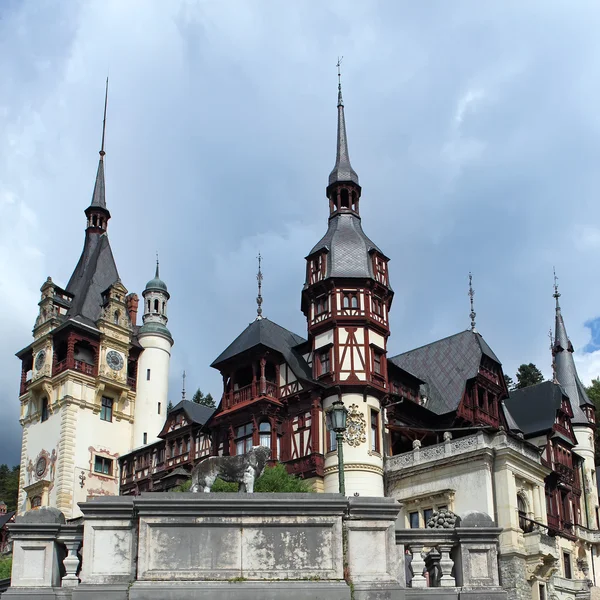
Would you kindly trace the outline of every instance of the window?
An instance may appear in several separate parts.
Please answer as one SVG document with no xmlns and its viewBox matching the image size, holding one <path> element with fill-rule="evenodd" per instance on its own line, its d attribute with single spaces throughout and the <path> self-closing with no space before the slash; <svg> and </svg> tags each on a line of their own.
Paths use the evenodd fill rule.
<svg viewBox="0 0 600 600">
<path fill-rule="evenodd" d="M 112 422 L 113 410 L 113 400 L 109 398 L 102 397 L 102 404 L 100 414 L 100 418 L 105 421 Z"/>
<path fill-rule="evenodd" d="M 191 441 L 189 437 L 188 436 L 185 440 L 185 449 L 186 453 L 189 453 L 191 448 Z"/>
<path fill-rule="evenodd" d="M 41 402 L 41 421 L 43 422 L 47 420 L 48 420 L 49 416 L 48 404 L 48 400 L 47 398 L 43 398 Z"/>
<path fill-rule="evenodd" d="M 271 448 L 271 426 L 269 422 L 264 421 L 259 424 L 259 444 L 266 447 Z"/>
<path fill-rule="evenodd" d="M 318 298 L 317 298 L 315 302 L 315 315 L 319 315 L 328 311 L 328 300 L 327 296 L 322 296 Z"/>
<path fill-rule="evenodd" d="M 382 317 L 383 315 L 383 305 L 382 301 L 378 298 L 377 297 L 373 297 L 372 301 L 373 313 L 378 316 Z"/>
<path fill-rule="evenodd" d="M 151 302 L 149 299 L 147 302 L 147 309 L 149 313 L 151 310 Z"/>
<path fill-rule="evenodd" d="M 571 555 L 567 552 L 563 552 L 563 559 L 564 577 L 567 579 L 572 579 L 571 559 Z"/>
<path fill-rule="evenodd" d="M 154 302 L 154 312 L 158 313 L 159 311 L 159 303 L 158 299 L 155 299 Z"/>
<path fill-rule="evenodd" d="M 409 513 L 409 527 L 412 528 L 419 528 L 419 512 L 413 512 Z"/>
<path fill-rule="evenodd" d="M 163 302 L 162 305 L 162 313 L 164 316 L 166 309 L 166 302 Z"/>
<path fill-rule="evenodd" d="M 424 526 L 427 527 L 427 524 L 432 517 L 433 515 L 433 508 L 423 509 Z"/>
<path fill-rule="evenodd" d="M 342 308 L 347 309 L 349 308 L 356 309 L 358 308 L 358 298 L 356 294 L 348 293 L 344 293 L 342 301 Z"/>
<path fill-rule="evenodd" d="M 147 434 L 145 431 L 143 434 L 143 444 L 146 445 L 147 443 Z"/>
<path fill-rule="evenodd" d="M 157 411 L 160 416 L 161 412 L 161 402 L 159 402 L 158 401 L 157 406 L 158 411 Z"/>
<path fill-rule="evenodd" d="M 546 600 L 546 589 L 545 584 L 539 583 L 539 600 Z"/>
<path fill-rule="evenodd" d="M 320 369 L 319 376 L 330 372 L 330 360 L 329 349 L 319 353 L 319 371 Z"/>
<path fill-rule="evenodd" d="M 379 375 L 382 375 L 382 353 L 376 350 L 373 350 L 373 372 Z"/>
<path fill-rule="evenodd" d="M 379 412 L 371 409 L 371 450 L 374 452 L 380 452 L 379 437 Z"/>
<path fill-rule="evenodd" d="M 337 451 L 337 441 L 336 432 L 332 430 L 330 431 L 329 432 L 329 436 L 328 440 L 329 452 L 333 452 Z"/>
<path fill-rule="evenodd" d="M 116 311 L 115 311 L 113 319 L 114 324 L 118 325 L 119 323 L 120 314 L 118 310 Z"/>
<path fill-rule="evenodd" d="M 235 440 L 236 446 L 236 455 L 240 455 L 244 454 L 249 451 L 252 447 L 252 443 L 253 427 L 251 422 L 247 424 L 239 427 L 237 427 Z"/>
<path fill-rule="evenodd" d="M 95 457 L 94 470 L 96 473 L 100 473 L 105 475 L 112 476 L 113 466 L 113 460 L 111 459 L 96 455 Z"/>
<path fill-rule="evenodd" d="M 151 370 L 149 369 L 147 369 L 147 380 L 149 381 L 151 377 Z"/>
</svg>

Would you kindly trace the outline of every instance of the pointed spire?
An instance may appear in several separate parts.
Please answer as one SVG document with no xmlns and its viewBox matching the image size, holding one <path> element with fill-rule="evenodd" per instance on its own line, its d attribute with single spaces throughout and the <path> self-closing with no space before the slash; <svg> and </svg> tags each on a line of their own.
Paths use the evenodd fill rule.
<svg viewBox="0 0 600 600">
<path fill-rule="evenodd" d="M 472 274 L 473 273 L 469 272 L 469 290 L 468 295 L 470 298 L 470 312 L 469 317 L 470 315 L 471 323 L 470 330 L 477 334 L 475 318 L 476 314 L 474 310 L 474 296 L 475 292 L 472 286 Z"/>
<path fill-rule="evenodd" d="M 338 103 L 337 107 L 338 111 L 337 143 L 336 160 L 335 166 L 329 176 L 329 185 L 339 182 L 350 182 L 359 183 L 358 175 L 351 166 L 349 157 L 345 123 L 344 106 L 342 97 L 341 78 L 341 72 L 340 68 L 343 57 L 340 57 L 337 62 L 338 76 Z"/>
<path fill-rule="evenodd" d="M 554 285 L 553 284 L 554 290 L 553 296 L 556 303 L 555 309 L 556 313 L 554 345 L 556 349 L 559 345 L 561 349 L 573 352 L 573 349 L 567 335 L 563 317 L 561 313 L 561 308 L 559 303 L 559 299 L 561 295 L 558 290 L 558 278 L 555 270 L 553 267 Z"/>
<path fill-rule="evenodd" d="M 263 277 L 261 267 L 262 258 L 259 252 L 258 257 L 258 271 L 257 275 L 258 289 L 258 294 L 256 299 L 257 305 L 257 315 L 256 320 L 260 320 L 263 318 L 262 313 L 262 305 L 263 301 L 262 294 L 262 283 Z"/>
<path fill-rule="evenodd" d="M 156 252 L 156 266 L 155 277 L 156 279 L 160 279 L 159 272 L 159 259 L 158 252 Z"/>
<path fill-rule="evenodd" d="M 97 173 L 92 199 L 91 206 L 96 207 L 100 207 L 106 209 L 105 190 L 104 164 L 105 146 L 106 115 L 107 111 L 108 85 L 108 76 L 106 82 L 105 96 L 104 111 L 102 133 L 102 137 L 99 163 Z"/>
<path fill-rule="evenodd" d="M 182 376 L 182 400 L 185 401 L 186 399 L 186 389 L 185 387 L 186 373 L 184 369 Z"/>
</svg>

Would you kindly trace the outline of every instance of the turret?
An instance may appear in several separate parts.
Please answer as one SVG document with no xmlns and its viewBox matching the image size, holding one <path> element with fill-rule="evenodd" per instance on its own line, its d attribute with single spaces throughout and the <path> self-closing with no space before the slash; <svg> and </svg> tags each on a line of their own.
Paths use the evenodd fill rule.
<svg viewBox="0 0 600 600">
<path fill-rule="evenodd" d="M 159 264 L 157 260 L 155 277 L 147 283 L 143 293 L 143 323 L 137 334 L 138 340 L 143 349 L 138 362 L 137 389 L 133 441 L 134 448 L 154 442 L 163 425 L 166 414 L 168 401 L 168 381 L 171 351 L 174 342 L 167 326 L 167 305 L 170 298 L 166 284 L 160 279 Z"/>
</svg>

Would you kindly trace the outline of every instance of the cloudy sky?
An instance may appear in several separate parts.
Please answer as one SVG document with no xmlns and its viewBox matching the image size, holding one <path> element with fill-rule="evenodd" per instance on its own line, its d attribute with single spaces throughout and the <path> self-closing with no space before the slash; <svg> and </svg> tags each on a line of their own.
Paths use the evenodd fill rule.
<svg viewBox="0 0 600 600">
<path fill-rule="evenodd" d="M 558 270 L 564 315 L 584 382 L 600 374 L 600 168 L 600 37 L 600 5 L 596 2 L 373 1 L 191 0 L 100 0 L 78 1 L 2 0 L 0 10 L 0 279 L 3 289 L 0 317 L 0 462 L 19 462 L 18 389 L 20 366 L 13 353 L 30 343 L 41 285 L 47 276 L 65 286 L 79 256 L 98 158 L 105 76 L 110 74 L 106 168 L 109 235 L 123 284 L 139 294 L 153 274 L 155 251 L 160 251 L 161 271 L 171 293 L 169 326 L 176 341 L 171 366 L 171 399 L 178 400 L 182 370 L 188 372 L 188 388 L 220 394 L 220 375 L 208 365 L 255 316 L 256 253 L 264 256 L 264 310 L 267 317 L 301 334 L 306 324 L 299 309 L 306 254 L 326 229 L 328 209 L 324 191 L 335 156 L 336 56 L 343 55 L 343 84 L 351 159 L 364 187 L 361 208 L 365 232 L 389 255 L 394 290 L 390 356 L 464 329 L 469 326 L 468 271 L 475 275 L 477 326 L 512 376 L 520 363 L 532 361 L 550 375 L 549 330 L 553 323 L 552 266 Z"/>
</svg>

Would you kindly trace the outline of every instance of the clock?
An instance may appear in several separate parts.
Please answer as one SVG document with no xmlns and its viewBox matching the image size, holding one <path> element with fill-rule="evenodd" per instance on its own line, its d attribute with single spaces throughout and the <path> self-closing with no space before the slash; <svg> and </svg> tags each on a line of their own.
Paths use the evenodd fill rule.
<svg viewBox="0 0 600 600">
<path fill-rule="evenodd" d="M 46 457 L 42 456 L 43 457 L 40 457 L 36 463 L 35 469 L 35 473 L 38 478 L 42 478 L 45 473 L 47 468 L 47 461 Z"/>
<path fill-rule="evenodd" d="M 45 363 L 46 355 L 46 351 L 43 349 L 37 353 L 35 360 L 35 367 L 38 371 L 42 369 Z"/>
<path fill-rule="evenodd" d="M 116 371 L 120 371 L 123 367 L 124 362 L 122 355 L 118 352 L 113 350 L 107 351 L 106 359 L 108 366 L 112 369 Z"/>
</svg>

